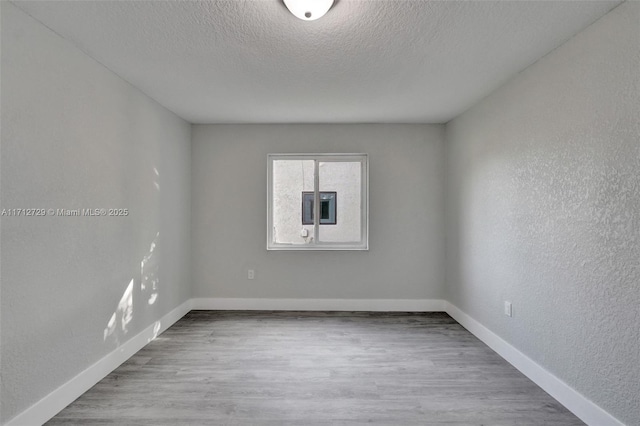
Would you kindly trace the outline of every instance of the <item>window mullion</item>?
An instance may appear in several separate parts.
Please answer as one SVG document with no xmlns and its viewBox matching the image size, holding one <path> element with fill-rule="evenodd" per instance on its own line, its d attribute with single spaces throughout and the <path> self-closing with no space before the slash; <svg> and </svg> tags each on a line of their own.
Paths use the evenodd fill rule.
<svg viewBox="0 0 640 426">
<path fill-rule="evenodd" d="M 313 206 L 314 228 L 314 233 L 313 244 L 317 244 L 319 241 L 319 234 L 320 212 L 320 206 L 319 183 L 319 160 L 315 159 L 314 162 L 314 202 Z"/>
</svg>

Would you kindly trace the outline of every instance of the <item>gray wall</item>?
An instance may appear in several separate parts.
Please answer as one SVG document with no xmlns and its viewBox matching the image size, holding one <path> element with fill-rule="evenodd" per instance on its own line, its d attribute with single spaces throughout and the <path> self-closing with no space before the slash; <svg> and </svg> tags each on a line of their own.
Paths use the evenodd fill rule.
<svg viewBox="0 0 640 426">
<path fill-rule="evenodd" d="M 193 127 L 192 152 L 192 232 L 194 297 L 397 299 L 438 299 L 443 297 L 444 256 L 443 251 L 443 126 L 431 125 L 197 125 Z M 358 152 L 369 153 L 370 183 L 370 250 L 362 252 L 288 252 L 266 250 L 266 185 L 267 153 Z M 256 280 L 247 280 L 247 268 L 256 269 Z"/>
<path fill-rule="evenodd" d="M 631 425 L 640 424 L 640 243 L 640 3 L 628 1 L 513 79 L 470 110 L 447 125 L 447 270 L 448 300 L 619 419 Z M 513 301 L 513 319 L 502 314 L 504 300 Z"/>
<path fill-rule="evenodd" d="M 2 274 L 1 279 L 1 327 L 2 423 L 15 416 L 189 298 L 190 202 L 190 126 L 6 1 L 2 2 L 1 208 L 129 208 L 128 217 L 1 217 Z M 117 312 L 120 299 L 133 279 L 131 312 Z M 105 338 L 105 328 L 115 311 L 119 325 Z M 128 315 L 132 315 L 124 331 L 121 327 Z M 140 264 L 144 259 L 145 269 L 143 278 Z M 159 232 L 154 251 L 150 247 Z"/>
</svg>

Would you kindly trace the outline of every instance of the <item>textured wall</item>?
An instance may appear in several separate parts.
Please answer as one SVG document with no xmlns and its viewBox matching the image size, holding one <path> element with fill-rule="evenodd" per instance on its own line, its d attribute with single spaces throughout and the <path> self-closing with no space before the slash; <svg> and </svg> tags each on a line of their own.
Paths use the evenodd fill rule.
<svg viewBox="0 0 640 426">
<path fill-rule="evenodd" d="M 415 125 L 198 125 L 193 127 L 192 158 L 192 230 L 194 297 L 319 298 L 406 299 L 439 298 L 443 297 L 443 169 L 443 126 Z M 361 152 L 369 154 L 370 227 L 368 252 L 287 252 L 266 250 L 266 195 L 267 153 L 295 153 L 296 152 Z M 247 268 L 256 269 L 256 280 L 247 280 Z"/>
<path fill-rule="evenodd" d="M 7 2 L 2 2 L 1 208 L 129 208 L 128 217 L 1 217 L 2 291 L 1 331 L 2 423 L 27 408 L 172 309 L 189 298 L 190 126 Z"/>
<path fill-rule="evenodd" d="M 631 425 L 640 425 L 640 238 L 640 3 L 628 1 L 526 70 L 470 110 L 447 125 L 447 279 L 449 300 L 619 419 Z M 503 300 L 513 301 L 514 318 L 502 316 Z"/>
</svg>

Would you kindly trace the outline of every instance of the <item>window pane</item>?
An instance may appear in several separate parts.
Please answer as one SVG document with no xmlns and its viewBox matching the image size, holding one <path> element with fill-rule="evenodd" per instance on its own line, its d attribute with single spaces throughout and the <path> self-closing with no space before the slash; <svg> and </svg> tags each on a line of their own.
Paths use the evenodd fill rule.
<svg viewBox="0 0 640 426">
<path fill-rule="evenodd" d="M 332 197 L 326 196 L 328 218 L 326 222 L 321 220 L 319 228 L 319 242 L 360 242 L 362 238 L 361 232 L 362 209 L 361 211 L 362 170 L 360 162 L 319 162 L 319 192 L 329 194 L 335 193 Z M 331 218 L 331 202 L 333 202 L 334 214 Z M 321 208 L 323 198 L 321 195 Z"/>
<path fill-rule="evenodd" d="M 330 205 L 328 200 L 321 200 L 321 221 L 324 220 L 328 220 L 329 218 L 329 209 Z"/>
<path fill-rule="evenodd" d="M 302 225 L 314 225 L 314 192 L 303 192 L 302 197 L 303 195 L 302 202 Z"/>
<path fill-rule="evenodd" d="M 314 160 L 274 160 L 272 173 L 273 193 L 273 242 L 287 244 L 307 244 L 311 242 L 314 234 L 313 223 L 306 225 L 302 224 L 301 212 L 303 205 L 303 192 L 314 192 Z"/>
</svg>

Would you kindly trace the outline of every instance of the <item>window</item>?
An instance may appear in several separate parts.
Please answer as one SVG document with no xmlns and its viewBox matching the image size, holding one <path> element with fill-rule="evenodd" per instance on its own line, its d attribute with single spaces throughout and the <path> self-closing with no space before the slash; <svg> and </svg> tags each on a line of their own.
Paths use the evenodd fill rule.
<svg viewBox="0 0 640 426">
<path fill-rule="evenodd" d="M 320 225 L 337 225 L 336 214 L 336 204 L 337 192 L 320 192 Z M 313 208 L 314 196 L 314 192 L 302 192 L 302 225 L 313 225 L 313 221 L 314 213 Z"/>
<path fill-rule="evenodd" d="M 268 159 L 268 217 L 267 250 L 368 250 L 368 159 L 366 154 L 269 154 Z"/>
</svg>

